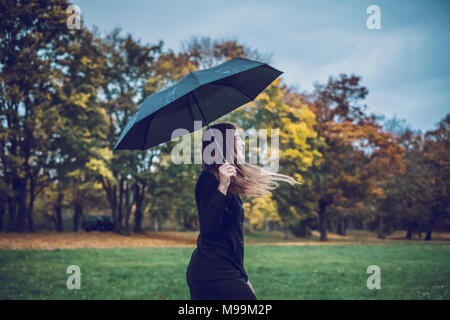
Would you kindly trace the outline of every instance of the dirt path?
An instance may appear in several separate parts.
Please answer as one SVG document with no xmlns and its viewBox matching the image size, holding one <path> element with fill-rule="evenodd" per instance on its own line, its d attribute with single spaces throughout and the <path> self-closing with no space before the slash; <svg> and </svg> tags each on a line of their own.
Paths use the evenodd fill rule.
<svg viewBox="0 0 450 320">
<path fill-rule="evenodd" d="M 44 249 L 48 250 L 59 249 L 94 248 L 121 248 L 144 247 L 196 247 L 197 233 L 191 232 L 149 232 L 145 234 L 134 234 L 131 236 L 124 236 L 111 232 L 92 232 L 88 233 L 82 232 L 67 232 L 63 233 L 51 232 L 44 232 L 40 233 L 0 233 L 0 249 Z M 317 240 L 310 240 L 296 239 L 293 241 L 270 240 L 272 241 L 257 240 L 246 238 L 246 245 L 293 245 L 300 246 L 323 245 L 340 245 L 363 244 L 388 243 L 407 241 L 400 238 L 400 234 L 395 234 L 391 238 L 383 240 L 376 239 L 375 235 L 369 237 L 365 236 L 334 236 L 330 234 L 328 242 L 321 242 Z M 444 241 L 449 243 L 450 239 L 450 234 L 437 234 L 434 241 Z M 424 241 L 419 239 L 408 241 Z"/>
<path fill-rule="evenodd" d="M 138 247 L 184 246 L 195 245 L 196 241 L 190 237 L 186 237 L 179 233 L 171 232 L 163 232 L 144 234 L 134 234 L 131 236 L 124 236 L 111 232 L 91 232 L 87 233 L 81 232 L 78 233 L 72 232 L 59 233 L 55 232 L 47 232 L 43 233 L 29 233 L 25 234 L 19 233 L 0 233 L 0 249 L 46 249 L 50 250 L 55 249 L 95 248 L 115 248 Z"/>
</svg>

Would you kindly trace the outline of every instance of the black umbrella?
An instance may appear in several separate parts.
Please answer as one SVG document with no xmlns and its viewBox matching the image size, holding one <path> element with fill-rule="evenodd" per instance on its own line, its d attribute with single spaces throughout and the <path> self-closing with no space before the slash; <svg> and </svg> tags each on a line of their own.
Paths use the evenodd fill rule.
<svg viewBox="0 0 450 320">
<path fill-rule="evenodd" d="M 125 149 L 132 150 L 143 150 L 171 140 L 172 133 L 175 129 L 182 128 L 191 132 L 199 128 L 194 128 L 194 121 L 202 121 L 202 129 L 206 124 L 209 129 L 209 123 L 230 112 L 240 106 L 253 100 L 275 79 L 283 73 L 265 63 L 243 58 L 233 58 L 217 66 L 208 69 L 191 72 L 175 84 L 145 98 L 139 109 L 130 119 L 120 136 L 113 150 Z M 225 160 L 218 144 L 221 157 Z"/>
</svg>

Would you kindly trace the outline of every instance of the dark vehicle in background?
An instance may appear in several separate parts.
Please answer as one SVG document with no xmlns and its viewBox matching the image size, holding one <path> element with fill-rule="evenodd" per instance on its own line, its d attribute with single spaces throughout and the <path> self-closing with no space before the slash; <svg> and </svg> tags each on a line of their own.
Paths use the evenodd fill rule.
<svg viewBox="0 0 450 320">
<path fill-rule="evenodd" d="M 82 227 L 86 232 L 95 231 L 113 231 L 114 229 L 114 225 L 112 217 L 108 216 L 84 216 L 83 220 Z"/>
</svg>

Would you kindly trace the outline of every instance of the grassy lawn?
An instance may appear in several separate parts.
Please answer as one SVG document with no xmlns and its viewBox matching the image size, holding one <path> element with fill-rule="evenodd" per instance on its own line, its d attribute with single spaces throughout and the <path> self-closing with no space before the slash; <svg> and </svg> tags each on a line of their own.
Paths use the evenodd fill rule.
<svg viewBox="0 0 450 320">
<path fill-rule="evenodd" d="M 446 243 L 433 243 L 415 242 L 406 244 L 337 245 L 309 246 L 257 246 L 247 245 L 245 253 L 245 267 L 259 299 L 450 299 L 450 245 Z M 189 299 L 189 292 L 185 279 L 185 270 L 194 247 L 156 247 L 150 248 L 36 250 L 0 250 L 0 299 Z M 81 290 L 69 290 L 66 286 L 67 277 L 66 270 L 69 265 L 78 265 L 81 270 Z M 366 286 L 366 281 L 369 275 L 366 271 L 368 265 L 378 265 L 381 269 L 381 290 L 369 290 Z"/>
</svg>

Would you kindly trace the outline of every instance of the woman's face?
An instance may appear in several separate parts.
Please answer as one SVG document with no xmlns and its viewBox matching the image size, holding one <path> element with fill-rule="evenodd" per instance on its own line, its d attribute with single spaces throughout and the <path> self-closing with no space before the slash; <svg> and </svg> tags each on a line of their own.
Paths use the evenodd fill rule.
<svg viewBox="0 0 450 320">
<path fill-rule="evenodd" d="M 244 151 L 245 146 L 245 142 L 242 140 L 238 131 L 239 130 L 235 130 L 235 141 L 237 153 L 237 161 L 238 163 L 242 163 L 245 162 Z"/>
</svg>

